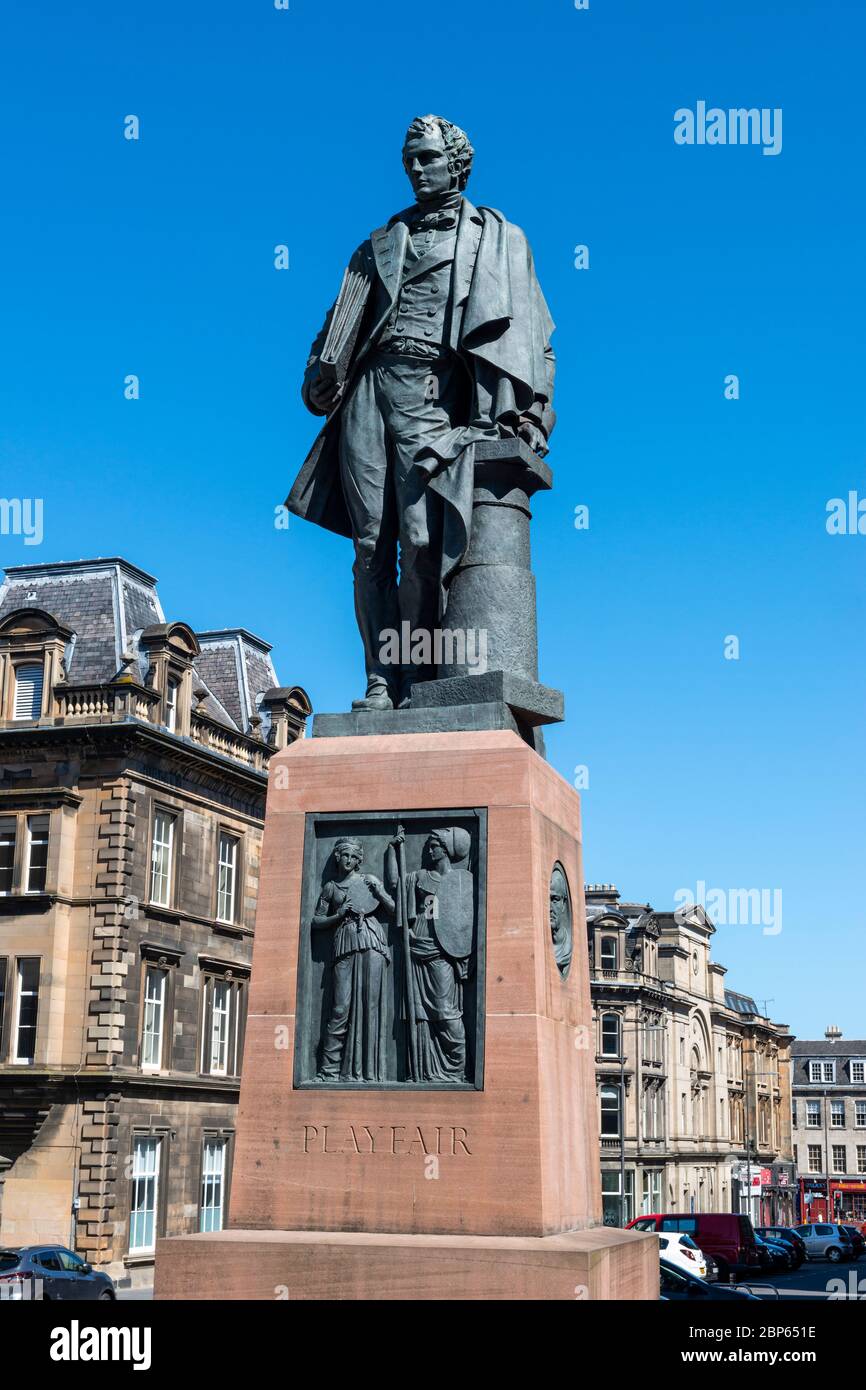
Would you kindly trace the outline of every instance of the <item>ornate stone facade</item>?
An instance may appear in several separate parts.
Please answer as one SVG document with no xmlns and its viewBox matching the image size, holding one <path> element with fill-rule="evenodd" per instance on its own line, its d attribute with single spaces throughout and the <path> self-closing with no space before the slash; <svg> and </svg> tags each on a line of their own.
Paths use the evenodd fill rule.
<svg viewBox="0 0 866 1390">
<path fill-rule="evenodd" d="M 310 704 L 303 689 L 279 687 L 266 643 L 242 629 L 197 634 L 184 623 L 166 623 L 152 577 L 121 559 L 12 568 L 0 590 L 0 1237 L 13 1244 L 42 1239 L 68 1244 L 118 1278 L 146 1279 L 156 1235 L 216 1227 L 226 1209 L 250 967 L 268 763 L 273 752 L 302 735 Z"/>
<path fill-rule="evenodd" d="M 743 1211 L 758 1221 L 793 1221 L 796 1211 L 790 1112 L 791 1080 L 789 1029 L 762 1014 L 752 998 L 724 988 L 725 967 L 712 960 L 710 947 L 715 928 L 701 907 L 664 913 L 646 904 L 622 902 L 614 885 L 587 885 L 586 896 L 597 1082 L 599 1095 L 602 1183 L 605 1221 L 612 1225 L 652 1212 Z"/>
</svg>

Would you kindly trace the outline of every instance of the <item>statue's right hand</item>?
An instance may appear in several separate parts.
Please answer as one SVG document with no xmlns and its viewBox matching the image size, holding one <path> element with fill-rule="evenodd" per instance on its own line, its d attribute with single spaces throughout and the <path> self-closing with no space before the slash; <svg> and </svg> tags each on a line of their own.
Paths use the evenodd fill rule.
<svg viewBox="0 0 866 1390">
<path fill-rule="evenodd" d="M 312 403 L 316 408 L 325 413 L 330 412 L 339 398 L 341 389 L 337 381 L 333 379 L 324 379 L 318 376 L 311 382 L 309 389 L 309 396 Z"/>
</svg>

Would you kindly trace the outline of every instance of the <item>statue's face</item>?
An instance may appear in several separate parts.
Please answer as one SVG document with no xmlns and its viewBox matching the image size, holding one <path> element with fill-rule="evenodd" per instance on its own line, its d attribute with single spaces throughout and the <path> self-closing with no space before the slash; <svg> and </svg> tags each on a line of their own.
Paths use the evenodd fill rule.
<svg viewBox="0 0 866 1390">
<path fill-rule="evenodd" d="M 444 847 L 435 835 L 431 835 L 428 840 L 426 846 L 428 855 L 431 862 L 435 865 L 447 859 L 447 855 Z"/>
<path fill-rule="evenodd" d="M 441 134 L 438 129 L 420 136 L 412 135 L 404 146 L 403 155 L 404 167 L 409 178 L 417 201 L 422 202 L 436 198 L 451 190 L 452 177 Z"/>
<path fill-rule="evenodd" d="M 355 850 L 349 847 L 341 847 L 336 854 L 337 863 L 344 872 L 348 872 L 358 868 L 361 861 L 360 857 Z"/>
<path fill-rule="evenodd" d="M 554 890 L 550 894 L 550 919 L 551 933 L 555 939 L 561 924 L 566 903 L 566 899 L 563 894 Z"/>
</svg>

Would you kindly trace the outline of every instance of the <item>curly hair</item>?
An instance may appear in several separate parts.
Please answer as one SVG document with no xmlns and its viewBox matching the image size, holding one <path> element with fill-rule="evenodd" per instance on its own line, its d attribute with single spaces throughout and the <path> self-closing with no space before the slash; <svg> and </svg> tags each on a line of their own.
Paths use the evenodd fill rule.
<svg viewBox="0 0 866 1390">
<path fill-rule="evenodd" d="M 462 191 L 467 185 L 475 152 L 466 134 L 462 129 L 439 116 L 431 114 L 414 118 L 407 130 L 403 148 L 405 153 L 405 148 L 410 138 L 423 136 L 438 132 L 441 136 L 451 172 L 457 179 L 458 188 Z"/>
</svg>

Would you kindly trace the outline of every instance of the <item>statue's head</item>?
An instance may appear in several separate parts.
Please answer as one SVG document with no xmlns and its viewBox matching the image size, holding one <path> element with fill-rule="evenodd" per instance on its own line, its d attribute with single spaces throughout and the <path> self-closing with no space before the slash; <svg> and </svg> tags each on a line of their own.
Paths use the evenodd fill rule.
<svg viewBox="0 0 866 1390">
<path fill-rule="evenodd" d="M 558 941 L 563 931 L 567 926 L 567 919 L 569 902 L 568 897 L 568 889 L 563 872 L 558 865 L 554 868 L 551 878 L 550 889 L 550 922 L 551 932 L 554 942 Z"/>
<path fill-rule="evenodd" d="M 334 845 L 334 857 L 341 870 L 347 873 L 358 869 L 363 860 L 363 852 L 360 842 L 351 838 L 342 838 Z"/>
<path fill-rule="evenodd" d="M 425 843 L 426 859 L 436 867 L 441 867 L 447 860 L 455 864 L 468 856 L 471 846 L 471 837 L 468 831 L 460 827 L 448 827 L 431 833 Z"/>
<path fill-rule="evenodd" d="M 403 146 L 403 163 L 418 202 L 430 201 L 452 191 L 461 191 L 466 187 L 471 169 L 474 151 L 465 132 L 440 116 L 428 115 L 415 118 L 408 129 Z"/>
</svg>

